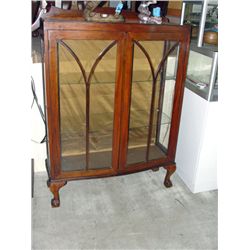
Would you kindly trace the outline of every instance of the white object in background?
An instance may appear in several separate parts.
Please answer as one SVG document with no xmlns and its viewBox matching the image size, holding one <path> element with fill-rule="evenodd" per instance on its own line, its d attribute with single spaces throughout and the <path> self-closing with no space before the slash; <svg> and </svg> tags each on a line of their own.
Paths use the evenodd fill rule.
<svg viewBox="0 0 250 250">
<path fill-rule="evenodd" d="M 185 88 L 179 135 L 177 146 L 176 157 L 177 173 L 193 193 L 207 191 L 217 189 L 217 120 L 218 102 L 209 102 L 188 89 Z"/>
<path fill-rule="evenodd" d="M 31 147 L 32 153 L 31 151 L 31 156 L 34 160 L 34 170 L 35 172 L 46 171 L 45 165 L 46 153 L 46 143 L 40 143 L 43 138 L 44 138 L 45 134 L 45 126 L 40 114 L 37 106 L 35 102 L 34 103 L 31 110 L 31 126 L 32 130 L 31 137 Z M 39 103 L 43 110 L 44 110 L 43 88 L 42 69 L 42 64 L 40 63 L 32 63 L 31 66 L 31 74 L 34 80 L 36 93 Z"/>
<path fill-rule="evenodd" d="M 32 32 L 39 28 L 40 27 L 40 23 L 41 19 L 45 14 L 48 11 L 46 10 L 47 2 L 44 0 L 42 0 L 40 4 L 39 10 L 39 14 L 35 21 L 31 26 L 31 28 Z"/>
<path fill-rule="evenodd" d="M 55 0 L 55 7 L 60 8 L 62 7 L 62 1 L 60 0 Z"/>
</svg>

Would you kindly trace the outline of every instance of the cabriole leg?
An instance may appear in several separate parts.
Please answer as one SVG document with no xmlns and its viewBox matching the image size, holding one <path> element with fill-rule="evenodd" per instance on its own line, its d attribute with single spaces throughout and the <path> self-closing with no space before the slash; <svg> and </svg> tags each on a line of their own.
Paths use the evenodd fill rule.
<svg viewBox="0 0 250 250">
<path fill-rule="evenodd" d="M 172 183 L 170 179 L 171 175 L 175 172 L 176 169 L 176 165 L 171 165 L 164 167 L 167 171 L 166 176 L 164 181 L 164 185 L 168 188 L 172 187 Z"/>
<path fill-rule="evenodd" d="M 52 181 L 48 180 L 47 183 L 48 186 L 54 197 L 53 198 L 51 201 L 51 206 L 54 207 L 59 207 L 60 205 L 59 189 L 68 183 L 66 182 L 68 181 Z"/>
</svg>

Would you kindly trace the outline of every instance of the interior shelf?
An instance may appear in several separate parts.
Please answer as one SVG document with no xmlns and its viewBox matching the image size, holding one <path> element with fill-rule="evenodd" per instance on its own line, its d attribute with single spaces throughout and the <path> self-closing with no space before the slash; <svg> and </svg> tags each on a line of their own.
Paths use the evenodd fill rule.
<svg viewBox="0 0 250 250">
<path fill-rule="evenodd" d="M 64 155 L 73 155 L 81 153 L 85 153 L 86 141 L 86 135 L 84 131 L 86 131 L 84 125 L 73 131 L 71 126 L 69 129 L 70 130 L 61 132 L 61 142 L 63 149 Z M 91 129 L 90 125 L 89 138 L 90 148 L 90 152 L 94 152 L 110 150 L 112 146 L 113 130 L 112 128 L 113 124 L 109 124 L 105 127 L 101 127 L 101 123 L 96 120 L 96 123 L 92 123 L 98 126 Z M 130 146 L 135 147 L 142 147 L 145 143 L 145 138 L 147 138 L 148 132 L 148 116 L 145 115 L 148 113 L 143 110 L 131 112 L 135 115 L 136 119 L 131 119 L 134 121 L 129 129 L 130 137 Z M 161 125 L 170 125 L 170 118 L 164 113 L 162 113 Z M 147 119 L 145 119 L 146 123 L 142 125 L 139 123 L 146 117 Z M 156 123 L 155 121 L 152 127 L 154 132 L 156 130 Z M 155 139 L 153 136 L 151 142 L 154 143 Z"/>
</svg>

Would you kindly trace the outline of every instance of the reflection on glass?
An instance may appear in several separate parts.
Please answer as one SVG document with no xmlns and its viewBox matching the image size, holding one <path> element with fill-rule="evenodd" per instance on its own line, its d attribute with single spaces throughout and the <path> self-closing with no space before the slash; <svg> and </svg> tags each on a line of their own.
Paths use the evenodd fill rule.
<svg viewBox="0 0 250 250">
<path fill-rule="evenodd" d="M 59 79 L 60 111 L 61 147 L 62 171 L 82 170 L 102 168 L 110 168 L 112 164 L 112 143 L 114 95 L 115 89 L 116 65 L 116 43 L 111 41 L 81 40 L 65 40 L 58 43 Z"/>
<path fill-rule="evenodd" d="M 166 53 L 174 44 L 173 42 L 155 41 L 139 41 L 139 44 L 135 42 L 134 49 L 133 74 L 132 81 L 131 103 L 130 110 L 129 137 L 127 159 L 127 165 L 135 163 L 146 162 L 153 159 L 164 158 L 166 155 L 168 144 L 170 121 L 171 123 L 172 105 L 175 82 L 176 49 L 169 55 L 162 65 L 156 79 L 155 78 L 157 70 L 161 62 L 163 57 Z M 152 67 L 149 66 L 151 61 Z M 154 73 L 151 72 L 153 67 Z"/>
<path fill-rule="evenodd" d="M 95 70 L 91 84 L 90 93 L 90 129 L 89 133 L 90 137 L 90 152 L 94 152 L 90 154 L 90 168 L 95 169 L 100 167 L 104 168 L 110 168 L 112 164 L 112 142 L 113 128 L 114 106 L 115 85 L 116 71 L 116 46 L 113 46 L 99 63 Z M 107 47 L 110 42 L 104 45 Z"/>
<path fill-rule="evenodd" d="M 202 83 L 206 86 L 210 85 L 209 84 L 211 72 L 211 70 L 213 58 L 207 56 L 197 52 L 191 50 L 189 54 L 189 59 L 188 63 L 187 76 L 188 79 L 195 84 Z"/>
</svg>

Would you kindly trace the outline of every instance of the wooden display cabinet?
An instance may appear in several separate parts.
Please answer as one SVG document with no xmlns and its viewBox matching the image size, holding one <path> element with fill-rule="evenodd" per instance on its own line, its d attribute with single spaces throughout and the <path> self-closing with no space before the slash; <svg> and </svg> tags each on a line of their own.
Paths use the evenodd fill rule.
<svg viewBox="0 0 250 250">
<path fill-rule="evenodd" d="M 155 170 L 162 166 L 168 171 L 164 183 L 167 188 L 172 186 L 170 177 L 176 169 L 175 156 L 184 87 L 189 49 L 190 26 L 178 26 L 166 24 L 159 25 L 138 23 L 136 16 L 131 19 L 125 17 L 125 23 L 96 23 L 84 22 L 81 12 L 70 12 L 66 15 L 53 15 L 44 21 L 45 69 L 46 80 L 45 87 L 47 131 L 48 136 L 47 147 L 47 156 L 48 186 L 53 194 L 52 207 L 60 206 L 59 189 L 69 181 L 89 178 L 104 177 L 127 174 L 150 169 Z"/>
</svg>

